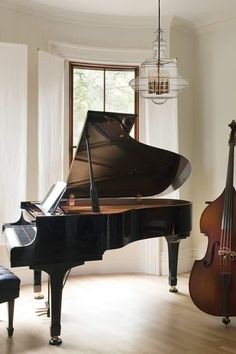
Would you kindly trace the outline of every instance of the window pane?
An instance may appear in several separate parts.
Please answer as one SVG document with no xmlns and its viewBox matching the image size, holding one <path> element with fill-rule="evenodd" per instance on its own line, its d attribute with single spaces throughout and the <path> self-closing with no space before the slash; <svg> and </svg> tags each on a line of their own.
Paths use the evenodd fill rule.
<svg viewBox="0 0 236 354">
<path fill-rule="evenodd" d="M 130 113 L 134 113 L 134 103 L 135 97 L 133 89 L 129 85 L 129 81 L 135 77 L 135 73 L 134 70 L 129 71 L 125 71 L 105 70 L 105 100 L 106 104 L 105 111 L 117 112 Z"/>
<path fill-rule="evenodd" d="M 104 70 L 97 70 L 81 68 L 74 68 L 73 77 L 73 146 L 77 145 L 81 130 L 88 110 L 96 110 L 100 111 L 103 110 L 104 80 Z"/>
</svg>

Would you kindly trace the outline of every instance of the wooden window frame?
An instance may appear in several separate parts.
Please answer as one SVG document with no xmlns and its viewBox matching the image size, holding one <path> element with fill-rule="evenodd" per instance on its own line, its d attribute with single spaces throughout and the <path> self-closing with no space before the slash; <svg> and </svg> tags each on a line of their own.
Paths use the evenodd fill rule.
<svg viewBox="0 0 236 354">
<path fill-rule="evenodd" d="M 113 70 L 118 70 L 123 71 L 134 70 L 135 74 L 135 79 L 138 75 L 139 71 L 139 66 L 125 65 L 116 65 L 104 64 L 86 63 L 74 62 L 70 62 L 69 65 L 69 162 L 71 163 L 73 159 L 73 147 L 74 149 L 73 142 L 73 70 L 76 68 L 85 68 L 89 69 L 96 68 L 97 70 L 101 70 L 106 71 L 106 69 Z M 137 141 L 139 138 L 139 96 L 137 92 L 135 92 L 134 107 L 134 112 L 137 116 L 134 128 L 134 136 Z M 103 105 L 105 108 L 105 94 L 104 97 L 104 101 Z"/>
</svg>

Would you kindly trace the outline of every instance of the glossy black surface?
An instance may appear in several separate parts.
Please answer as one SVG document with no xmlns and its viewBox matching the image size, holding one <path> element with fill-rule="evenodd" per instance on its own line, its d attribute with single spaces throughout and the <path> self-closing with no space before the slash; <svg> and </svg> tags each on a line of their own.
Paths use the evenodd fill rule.
<svg viewBox="0 0 236 354">
<path fill-rule="evenodd" d="M 113 212 L 96 214 L 89 213 L 42 216 L 36 217 L 36 222 L 37 232 L 35 240 L 28 246 L 11 249 L 11 266 L 23 266 L 27 265 L 34 266 L 52 263 L 82 262 L 91 260 L 102 259 L 102 255 L 106 250 L 119 248 L 138 240 L 155 237 L 168 236 L 175 236 L 180 239 L 189 235 L 191 228 L 191 203 L 185 201 L 173 200 L 170 204 L 170 200 L 160 199 L 154 199 L 151 205 L 145 205 L 145 200 L 143 207 L 139 205 L 135 208 L 121 212 L 116 212 L 114 208 Z M 123 200 L 123 206 L 127 203 Z M 121 208 L 118 204 L 117 208 Z M 113 207 L 115 203 L 114 199 Z"/>
<path fill-rule="evenodd" d="M 144 196 L 163 195 L 171 192 L 179 188 L 189 176 L 191 170 L 189 161 L 182 156 L 172 152 L 143 144 L 130 137 L 129 133 L 134 123 L 135 115 L 128 114 L 104 112 L 88 111 L 87 118 L 84 129 L 84 133 L 81 138 L 71 167 L 67 181 L 68 184 L 67 189 L 66 196 L 71 193 L 78 197 L 89 197 L 90 183 L 89 179 L 88 158 L 85 139 L 85 134 L 88 133 L 94 178 L 99 198 L 104 197 L 129 197 Z"/>
<path fill-rule="evenodd" d="M 36 216 L 35 221 L 37 232 L 34 240 L 28 245 L 17 247 L 11 247 L 10 252 L 11 267 L 28 266 L 32 269 L 48 272 L 50 279 L 50 302 L 51 325 L 50 330 L 51 338 L 49 344 L 62 344 L 59 336 L 61 332 L 61 311 L 62 293 L 66 272 L 73 267 L 81 265 L 88 261 L 101 259 L 106 250 L 122 247 L 132 242 L 148 238 L 165 236 L 168 245 L 169 265 L 169 277 L 170 291 L 176 292 L 178 253 L 180 239 L 188 237 L 191 230 L 191 202 L 167 199 L 145 199 L 141 201 L 114 199 L 114 204 L 111 199 L 107 205 L 101 204 L 101 210 L 105 209 L 110 211 L 94 214 L 87 210 L 88 206 L 88 199 L 84 205 L 76 205 L 75 209 L 82 208 L 81 213 L 69 214 Z M 14 228 L 14 224 L 7 224 L 4 228 L 7 237 L 7 228 Z M 29 225 L 22 217 L 18 223 Z M 26 203 L 27 209 L 32 203 Z"/>
</svg>

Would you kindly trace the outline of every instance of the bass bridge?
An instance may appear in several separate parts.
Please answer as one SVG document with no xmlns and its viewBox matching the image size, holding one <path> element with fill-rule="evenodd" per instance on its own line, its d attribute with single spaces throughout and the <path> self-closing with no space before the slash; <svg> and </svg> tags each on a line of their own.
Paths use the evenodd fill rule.
<svg viewBox="0 0 236 354">
<path fill-rule="evenodd" d="M 233 261 L 235 260 L 236 252 L 236 251 L 233 251 L 226 247 L 222 247 L 224 248 L 220 248 L 219 252 L 218 250 L 218 255 L 223 257 L 224 260 L 228 260 Z"/>
</svg>

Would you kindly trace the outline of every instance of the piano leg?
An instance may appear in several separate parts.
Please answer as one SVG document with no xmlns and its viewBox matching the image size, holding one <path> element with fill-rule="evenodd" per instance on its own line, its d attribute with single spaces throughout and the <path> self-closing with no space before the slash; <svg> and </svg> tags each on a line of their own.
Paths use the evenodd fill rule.
<svg viewBox="0 0 236 354">
<path fill-rule="evenodd" d="M 167 242 L 168 248 L 169 271 L 169 283 L 170 287 L 169 291 L 174 293 L 178 292 L 177 285 L 177 275 L 178 257 L 178 253 L 179 249 L 180 239 L 177 239 L 176 236 L 168 236 L 170 237 L 165 237 Z"/>
<path fill-rule="evenodd" d="M 50 304 L 51 324 L 50 330 L 51 338 L 49 341 L 49 344 L 54 345 L 60 345 L 62 342 L 61 338 L 59 338 L 61 331 L 61 309 L 62 297 L 63 283 L 64 277 L 66 272 L 62 270 L 63 271 L 51 272 L 50 274 L 51 294 L 51 298 L 49 304 Z"/>
<path fill-rule="evenodd" d="M 51 322 L 50 331 L 51 338 L 49 341 L 49 345 L 59 345 L 62 343 L 62 339 L 59 337 L 61 333 L 61 313 L 62 295 L 64 280 L 67 271 L 73 267 L 84 264 L 84 262 L 79 263 L 67 264 L 54 264 L 39 266 L 38 268 L 48 273 L 50 278 L 50 297 L 49 301 L 50 311 Z"/>
</svg>

